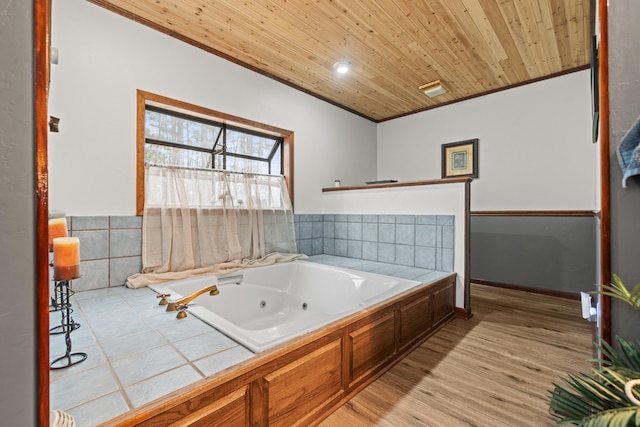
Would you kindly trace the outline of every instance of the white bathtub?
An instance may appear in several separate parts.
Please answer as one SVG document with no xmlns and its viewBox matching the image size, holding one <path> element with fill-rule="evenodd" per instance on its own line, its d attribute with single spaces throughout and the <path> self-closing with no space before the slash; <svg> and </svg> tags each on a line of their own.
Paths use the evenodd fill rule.
<svg viewBox="0 0 640 427">
<path fill-rule="evenodd" d="M 171 294 L 169 301 L 188 295 L 209 285 L 218 283 L 219 295 L 210 297 L 207 293 L 195 299 L 187 311 L 253 351 L 258 353 L 283 342 L 311 331 L 364 308 L 393 297 L 421 284 L 421 282 L 362 272 L 303 261 L 295 261 L 264 267 L 250 268 L 219 277 L 210 275 L 186 279 L 150 286 L 155 292 Z M 225 277 L 242 275 L 240 283 L 225 283 Z"/>
</svg>

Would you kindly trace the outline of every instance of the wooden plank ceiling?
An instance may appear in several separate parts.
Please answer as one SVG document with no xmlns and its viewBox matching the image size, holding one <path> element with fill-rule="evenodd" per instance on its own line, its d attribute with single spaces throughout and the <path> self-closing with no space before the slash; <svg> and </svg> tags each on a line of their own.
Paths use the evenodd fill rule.
<svg viewBox="0 0 640 427">
<path fill-rule="evenodd" d="M 591 0 L 217 0 L 88 0 L 94 3 L 318 97 L 377 122 L 551 76 L 586 68 L 590 60 L 592 28 Z M 447 88 L 447 93 L 430 99 L 417 89 L 420 85 L 440 79 Z M 337 60 L 349 60 L 354 66 L 347 75 L 336 75 L 332 66 Z"/>
</svg>

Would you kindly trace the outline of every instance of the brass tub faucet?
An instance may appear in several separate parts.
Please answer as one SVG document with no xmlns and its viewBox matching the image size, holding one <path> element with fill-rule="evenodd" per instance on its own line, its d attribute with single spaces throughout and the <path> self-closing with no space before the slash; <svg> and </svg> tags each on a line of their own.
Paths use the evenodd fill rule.
<svg viewBox="0 0 640 427">
<path fill-rule="evenodd" d="M 168 302 L 166 311 L 178 311 L 178 305 L 182 305 L 186 306 L 193 300 L 199 296 L 207 292 L 212 296 L 218 295 L 220 293 L 218 289 L 216 284 L 214 284 L 203 288 L 196 292 L 188 296 L 172 301 Z"/>
</svg>

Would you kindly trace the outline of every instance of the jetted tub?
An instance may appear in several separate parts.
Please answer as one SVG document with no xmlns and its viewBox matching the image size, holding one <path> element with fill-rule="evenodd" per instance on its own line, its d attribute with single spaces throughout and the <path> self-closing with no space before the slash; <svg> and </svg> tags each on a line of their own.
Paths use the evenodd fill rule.
<svg viewBox="0 0 640 427">
<path fill-rule="evenodd" d="M 323 265 L 305 261 L 295 261 L 287 263 L 245 269 L 223 276 L 208 275 L 149 286 L 157 293 L 170 294 L 169 301 L 189 295 L 209 285 L 218 284 L 220 295 L 212 296 L 206 293 L 193 300 L 187 311 L 253 351 L 258 353 L 290 339 L 302 335 L 348 315 L 400 294 L 421 284 L 421 282 Z M 237 276 L 239 280 L 231 280 Z"/>
</svg>

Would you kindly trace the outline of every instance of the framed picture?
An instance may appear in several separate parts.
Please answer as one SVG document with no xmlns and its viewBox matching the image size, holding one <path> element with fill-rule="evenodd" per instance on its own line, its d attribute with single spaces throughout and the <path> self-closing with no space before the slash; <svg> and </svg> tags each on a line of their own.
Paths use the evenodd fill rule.
<svg viewBox="0 0 640 427">
<path fill-rule="evenodd" d="M 465 177 L 478 178 L 478 138 L 458 142 L 442 144 L 442 178 Z"/>
</svg>

